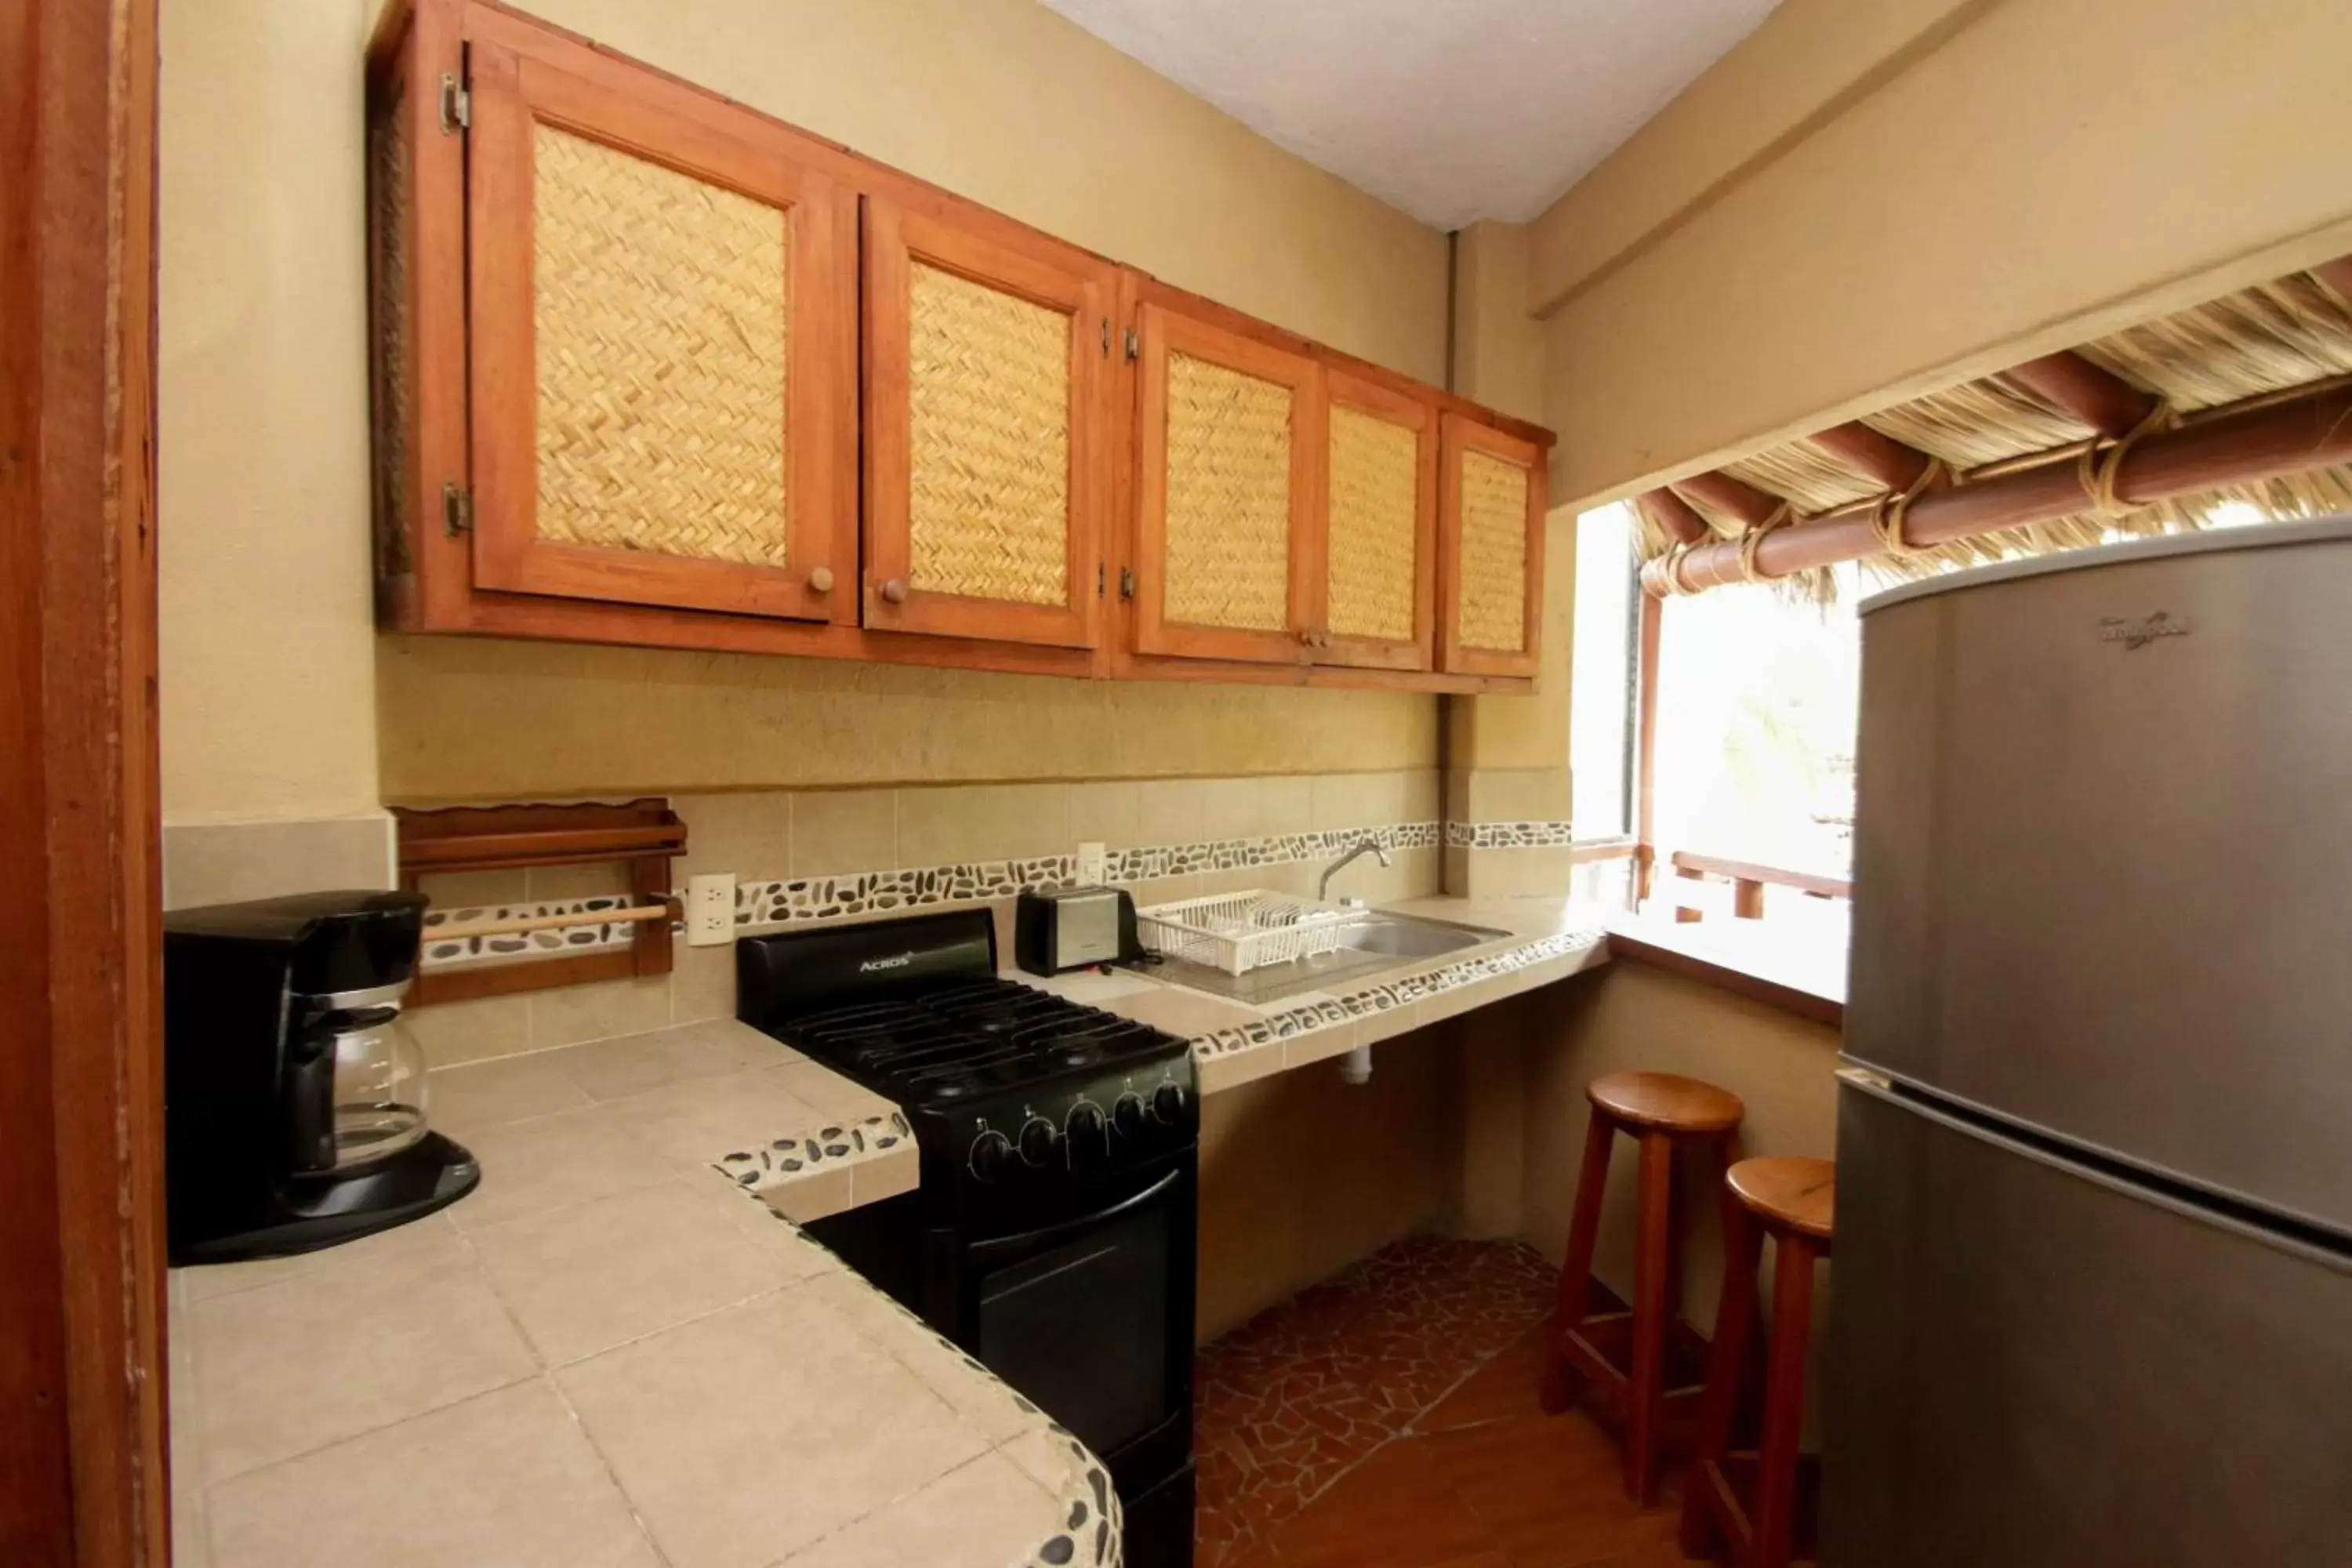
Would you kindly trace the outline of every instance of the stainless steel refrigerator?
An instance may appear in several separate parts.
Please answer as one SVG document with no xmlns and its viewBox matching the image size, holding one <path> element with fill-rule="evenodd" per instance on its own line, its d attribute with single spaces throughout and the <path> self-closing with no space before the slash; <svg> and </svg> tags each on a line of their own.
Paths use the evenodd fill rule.
<svg viewBox="0 0 2352 1568">
<path fill-rule="evenodd" d="M 2352 519 L 2158 541 L 1967 573 L 1882 595 L 1864 605 L 1853 937 L 1838 1140 L 1838 1207 L 1825 1387 L 1823 1563 L 1831 1568 L 2295 1568 L 2352 1564 Z"/>
</svg>

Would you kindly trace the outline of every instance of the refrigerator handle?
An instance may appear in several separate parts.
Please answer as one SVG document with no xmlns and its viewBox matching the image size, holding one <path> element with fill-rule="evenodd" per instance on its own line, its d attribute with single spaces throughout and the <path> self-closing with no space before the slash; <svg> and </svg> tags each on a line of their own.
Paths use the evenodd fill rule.
<svg viewBox="0 0 2352 1568">
<path fill-rule="evenodd" d="M 1841 1085 L 1959 1134 L 2120 1194 L 2339 1271 L 2352 1272 L 2352 1251 L 2301 1239 L 2284 1227 L 2296 1222 L 2282 1217 L 2274 1226 L 2242 1218 L 2218 1202 L 2199 1202 L 2147 1182 L 2132 1180 L 2084 1159 L 2070 1159 L 2041 1144 L 2006 1135 L 1975 1119 L 1952 1113 L 1901 1090 L 1888 1077 L 1870 1069 L 1848 1067 L 1837 1071 Z"/>
</svg>

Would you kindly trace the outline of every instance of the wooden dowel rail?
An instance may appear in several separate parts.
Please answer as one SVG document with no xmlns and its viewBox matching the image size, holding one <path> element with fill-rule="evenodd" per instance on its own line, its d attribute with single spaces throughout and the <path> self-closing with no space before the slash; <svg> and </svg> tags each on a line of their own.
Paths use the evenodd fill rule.
<svg viewBox="0 0 2352 1568">
<path fill-rule="evenodd" d="M 682 918 L 679 907 L 675 900 L 610 910 L 467 922 L 425 927 L 424 937 L 427 942 L 513 934 L 614 923 L 631 923 Z"/>
<path fill-rule="evenodd" d="M 1734 918 L 1758 921 L 1764 917 L 1764 889 L 1769 886 L 1790 887 L 1811 897 L 1827 900 L 1852 898 L 1852 884 L 1850 879 L 1677 850 L 1670 859 L 1678 877 L 1694 881 L 1710 878 L 1732 881 Z M 1702 919 L 1704 910 L 1678 905 L 1675 916 L 1686 924 Z"/>
</svg>

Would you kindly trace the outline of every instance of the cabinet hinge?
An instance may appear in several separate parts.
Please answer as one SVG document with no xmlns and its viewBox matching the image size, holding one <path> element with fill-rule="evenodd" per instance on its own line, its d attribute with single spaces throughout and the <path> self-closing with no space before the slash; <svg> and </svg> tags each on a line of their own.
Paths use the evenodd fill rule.
<svg viewBox="0 0 2352 1568">
<path fill-rule="evenodd" d="M 1136 593 L 1136 582 L 1134 574 L 1131 568 L 1122 567 L 1119 582 L 1120 595 L 1123 600 L 1133 600 Z"/>
<path fill-rule="evenodd" d="M 455 72 L 442 74 L 440 78 L 440 127 L 444 134 L 454 134 L 471 126 L 471 94 Z"/>
<path fill-rule="evenodd" d="M 446 535 L 453 538 L 471 533 L 473 527 L 471 493 L 454 480 L 444 483 L 442 498 L 444 524 Z"/>
<path fill-rule="evenodd" d="M 1124 340 L 1125 358 L 1132 362 L 1139 357 L 1139 335 L 1135 329 L 1130 328 L 1126 331 Z"/>
<path fill-rule="evenodd" d="M 1112 322 L 1106 317 L 1101 322 L 1101 338 L 1103 353 L 1106 358 L 1110 357 L 1113 345 L 1113 332 Z"/>
<path fill-rule="evenodd" d="M 1097 563 L 1097 598 L 1104 596 L 1107 591 L 1107 563 Z"/>
</svg>

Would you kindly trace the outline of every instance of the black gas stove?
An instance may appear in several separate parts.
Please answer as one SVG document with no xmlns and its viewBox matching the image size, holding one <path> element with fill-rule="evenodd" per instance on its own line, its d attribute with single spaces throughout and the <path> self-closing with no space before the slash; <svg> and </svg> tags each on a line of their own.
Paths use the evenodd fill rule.
<svg viewBox="0 0 2352 1568">
<path fill-rule="evenodd" d="M 1191 1390 L 1198 1123 L 1193 1069 L 1186 1043 L 1175 1036 L 997 975 L 993 916 L 971 910 L 745 940 L 737 944 L 740 1018 L 895 1101 L 913 1126 L 923 1171 L 916 1191 L 813 1223 L 807 1230 L 1079 1436 L 1109 1465 L 1127 1513 L 1126 1561 L 1133 1568 L 1190 1563 L 1192 1537 Z"/>
</svg>

